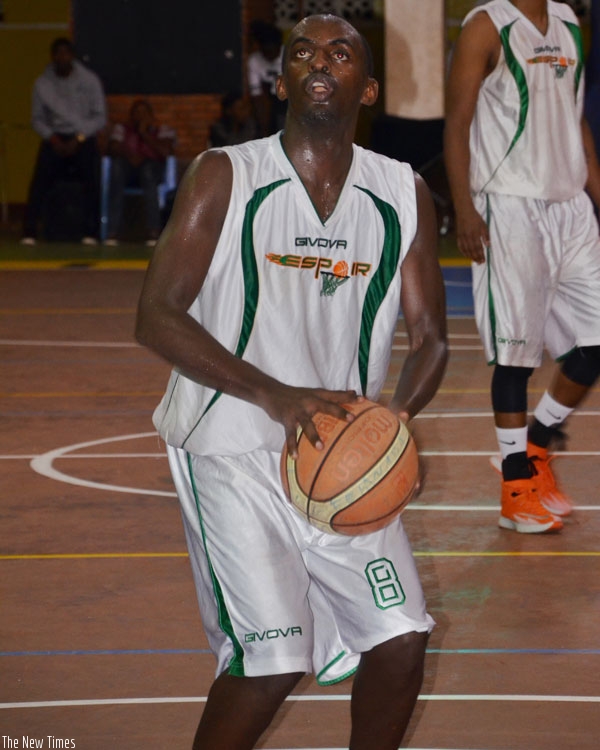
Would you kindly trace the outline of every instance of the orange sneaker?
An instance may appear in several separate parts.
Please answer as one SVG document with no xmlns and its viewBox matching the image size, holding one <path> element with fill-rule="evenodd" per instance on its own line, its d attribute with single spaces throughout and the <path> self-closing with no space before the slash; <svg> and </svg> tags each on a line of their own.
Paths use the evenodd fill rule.
<svg viewBox="0 0 600 750">
<path fill-rule="evenodd" d="M 553 514 L 557 516 L 567 516 L 573 511 L 573 505 L 569 497 L 564 494 L 558 487 L 552 470 L 549 465 L 555 456 L 548 456 L 548 450 L 527 442 L 527 454 L 535 470 L 533 478 L 542 505 Z"/>
<path fill-rule="evenodd" d="M 498 524 L 502 528 L 514 530 L 520 533 L 541 533 L 555 531 L 559 531 L 563 525 L 561 520 L 546 509 L 541 503 L 535 481 L 531 478 L 506 481 L 502 481 L 501 513 Z"/>
</svg>

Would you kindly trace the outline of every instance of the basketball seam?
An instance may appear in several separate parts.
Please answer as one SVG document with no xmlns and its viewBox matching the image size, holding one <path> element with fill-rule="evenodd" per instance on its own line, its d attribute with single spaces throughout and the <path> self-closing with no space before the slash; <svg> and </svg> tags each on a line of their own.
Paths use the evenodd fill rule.
<svg viewBox="0 0 600 750">
<path fill-rule="evenodd" d="M 398 513 L 398 506 L 391 510 L 391 511 L 369 521 L 369 524 L 376 523 L 386 518 L 391 517 Z M 418 475 L 407 495 L 407 496 L 401 509 L 403 509 L 410 501 L 418 485 Z M 339 527 L 345 530 L 354 528 L 364 525 L 361 523 L 347 523 L 345 524 L 338 524 Z M 332 528 L 337 516 L 344 512 L 345 508 L 333 515 L 330 521 Z M 389 473 L 389 472 L 381 478 L 371 489 L 375 489 L 380 483 L 386 479 Z M 398 460 L 390 469 L 390 471 L 396 466 L 401 457 Z"/>
<path fill-rule="evenodd" d="M 311 504 L 318 501 L 313 501 L 313 490 L 323 467 L 329 455 L 339 440 L 341 440 L 346 428 L 345 427 L 332 442 L 322 459 L 318 469 L 314 476 L 310 486 L 310 489 L 307 495 L 308 500 L 306 508 L 306 517 L 309 522 L 312 517 L 311 508 Z M 375 404 L 365 409 L 355 416 L 355 420 L 357 420 L 370 411 L 381 408 L 381 404 Z M 389 442 L 388 448 L 396 439 L 400 431 L 400 423 L 398 422 L 397 429 Z M 378 458 L 362 473 L 366 473 L 372 469 L 377 464 Z M 353 423 L 348 423 L 348 426 Z M 330 520 L 332 521 L 335 516 Z"/>
<path fill-rule="evenodd" d="M 390 451 L 400 440 L 402 443 L 401 451 L 396 457 L 394 461 L 385 469 L 385 471 L 375 483 L 371 485 L 366 493 L 357 497 L 349 504 L 337 509 L 333 509 L 331 515 L 327 515 L 326 523 L 321 517 L 320 513 L 311 514 L 309 518 L 309 522 L 316 523 L 325 523 L 331 527 L 335 518 L 340 514 L 351 508 L 353 504 L 370 493 L 381 483 L 385 481 L 398 465 L 408 449 L 412 441 L 411 435 L 407 433 L 406 440 L 402 440 L 402 428 L 396 434 L 396 435 L 386 452 L 388 456 Z M 316 501 L 311 505 L 311 509 L 315 510 L 320 509 L 321 505 L 327 506 L 332 503 L 337 505 L 340 498 L 352 492 L 366 477 L 371 475 L 379 466 L 384 459 L 383 455 L 377 462 L 360 477 L 338 494 L 330 498 L 328 502 L 323 503 Z M 342 524 L 346 528 L 353 528 L 362 524 Z M 414 490 L 415 485 L 410 490 L 411 494 Z M 386 518 L 386 514 L 377 518 Z"/>
<path fill-rule="evenodd" d="M 337 443 L 342 437 L 346 428 L 345 427 L 333 441 L 324 454 L 318 469 L 313 478 L 307 496 L 309 501 L 308 505 L 313 502 L 312 497 L 314 487 L 326 461 L 331 452 Z M 369 407 L 354 417 L 357 419 L 363 415 L 376 408 L 380 408 L 378 404 Z M 305 436 L 304 431 L 301 436 Z M 397 434 L 397 432 L 393 438 L 394 440 Z M 352 423 L 347 423 L 348 425 Z"/>
</svg>

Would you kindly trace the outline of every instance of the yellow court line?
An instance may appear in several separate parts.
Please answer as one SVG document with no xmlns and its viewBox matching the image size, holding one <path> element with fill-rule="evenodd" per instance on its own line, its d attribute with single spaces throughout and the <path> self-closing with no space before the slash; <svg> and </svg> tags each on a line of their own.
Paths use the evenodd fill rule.
<svg viewBox="0 0 600 750">
<path fill-rule="evenodd" d="M 88 559 L 130 559 L 183 558 L 189 556 L 187 552 L 171 552 L 163 553 L 141 552 L 139 553 L 87 553 L 47 554 L 28 554 L 0 555 L 0 561 L 35 560 L 65 560 Z M 425 551 L 419 552 L 414 550 L 413 555 L 417 557 L 600 557 L 600 551 L 499 551 L 495 552 L 479 551 Z"/>
<path fill-rule="evenodd" d="M 187 552 L 154 553 L 142 552 L 140 553 L 82 553 L 52 554 L 34 554 L 0 555 L 0 561 L 21 560 L 64 560 L 87 559 L 93 559 L 152 558 L 180 558 L 189 556 Z"/>
<path fill-rule="evenodd" d="M 0 270 L 13 271 L 46 270 L 75 270 L 79 269 L 92 270 L 146 270 L 149 260 L 94 260 L 87 258 L 64 260 L 29 261 L 0 261 Z"/>
<path fill-rule="evenodd" d="M 75 269 L 104 270 L 146 270 L 149 260 L 140 259 L 136 260 L 98 260 L 86 258 L 69 260 L 17 261 L 0 261 L 0 270 L 62 270 Z M 471 265 L 471 260 L 464 258 L 440 258 L 439 262 L 442 267 L 463 267 Z"/>
<path fill-rule="evenodd" d="M 600 556 L 600 551 L 519 551 L 477 552 L 473 551 L 455 552 L 451 552 L 447 551 L 443 552 L 428 551 L 424 552 L 413 552 L 414 557 L 539 557 L 595 557 Z"/>
<path fill-rule="evenodd" d="M 132 306 L 131 308 L 0 308 L 0 314 L 5 315 L 89 315 L 95 315 L 106 314 L 110 315 L 117 314 L 134 314 L 137 310 Z"/>
<path fill-rule="evenodd" d="M 0 398 L 22 398 L 26 399 L 35 398 L 67 398 L 72 399 L 76 398 L 121 397 L 162 397 L 165 391 L 147 392 L 134 392 L 20 392 L 12 393 L 0 392 Z"/>
</svg>

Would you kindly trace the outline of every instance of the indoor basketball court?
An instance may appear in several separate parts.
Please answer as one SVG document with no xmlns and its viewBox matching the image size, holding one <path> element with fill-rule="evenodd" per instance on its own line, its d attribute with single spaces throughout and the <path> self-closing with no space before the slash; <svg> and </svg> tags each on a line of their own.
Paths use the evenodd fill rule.
<svg viewBox="0 0 600 750">
<path fill-rule="evenodd" d="M 202 632 L 180 518 L 163 446 L 154 432 L 150 417 L 166 383 L 169 367 L 133 341 L 132 329 L 144 269 L 136 265 L 79 267 L 78 262 L 51 270 L 4 270 L 0 278 L 0 391 L 1 553 L 0 734 L 4 748 L 38 747 L 89 750 L 188 750 L 214 673 L 214 661 Z M 438 623 L 429 643 L 424 684 L 404 747 L 432 750 L 593 750 L 600 735 L 600 592 L 600 467 L 600 397 L 597 389 L 570 422 L 567 450 L 556 460 L 557 472 L 574 498 L 576 509 L 559 535 L 523 535 L 498 528 L 499 480 L 488 462 L 496 446 L 488 395 L 490 379 L 472 317 L 469 268 L 459 265 L 446 267 L 451 358 L 439 395 L 411 425 L 427 472 L 424 489 L 403 514 L 431 612 Z M 348 746 L 350 680 L 324 689 L 308 675 L 287 701 L 259 748 L 336 750 Z M 400 323 L 386 394 L 388 398 L 407 346 Z M 541 394 L 551 367 L 548 362 L 532 379 L 533 398 Z"/>
</svg>

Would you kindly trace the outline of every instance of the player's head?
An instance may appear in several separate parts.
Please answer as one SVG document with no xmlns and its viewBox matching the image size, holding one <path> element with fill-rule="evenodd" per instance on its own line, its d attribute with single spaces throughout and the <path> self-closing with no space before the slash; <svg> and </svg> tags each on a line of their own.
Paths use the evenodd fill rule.
<svg viewBox="0 0 600 750">
<path fill-rule="evenodd" d="M 282 74 L 278 81 L 278 95 L 280 99 L 288 99 L 289 108 L 317 119 L 332 119 L 353 111 L 357 112 L 361 104 L 370 105 L 376 101 L 379 86 L 372 76 L 373 70 L 373 58 L 367 41 L 351 24 L 341 17 L 328 14 L 311 15 L 302 20 L 292 29 L 284 49 Z"/>
<path fill-rule="evenodd" d="M 273 24 L 260 20 L 254 20 L 250 27 L 250 31 L 263 55 L 269 60 L 275 60 L 279 55 L 281 48 L 283 35 L 279 28 Z"/>
<path fill-rule="evenodd" d="M 60 37 L 53 41 L 50 48 L 50 53 L 53 66 L 56 74 L 62 77 L 68 76 L 71 72 L 73 68 L 73 62 L 75 55 L 73 44 L 67 37 Z"/>
</svg>

